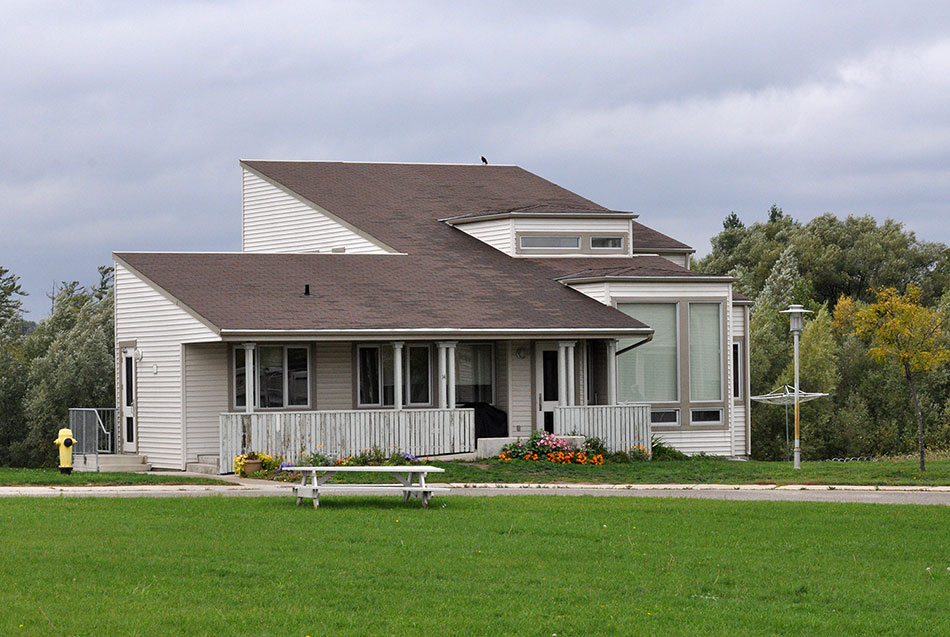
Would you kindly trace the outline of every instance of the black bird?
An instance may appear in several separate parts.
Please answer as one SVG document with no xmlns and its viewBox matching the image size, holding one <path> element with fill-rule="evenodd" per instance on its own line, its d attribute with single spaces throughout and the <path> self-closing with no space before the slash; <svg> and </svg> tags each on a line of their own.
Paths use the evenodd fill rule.
<svg viewBox="0 0 950 637">
<path fill-rule="evenodd" d="M 483 156 L 480 157 L 482 163 L 486 165 L 488 165 L 488 160 Z"/>
</svg>

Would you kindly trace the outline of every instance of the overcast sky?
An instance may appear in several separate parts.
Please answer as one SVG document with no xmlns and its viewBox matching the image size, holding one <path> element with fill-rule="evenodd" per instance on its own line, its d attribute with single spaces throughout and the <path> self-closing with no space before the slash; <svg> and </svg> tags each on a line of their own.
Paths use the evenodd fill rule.
<svg viewBox="0 0 950 637">
<path fill-rule="evenodd" d="M 640 213 L 642 222 L 694 246 L 702 256 L 730 210 L 748 223 L 764 219 L 772 202 L 802 221 L 826 211 L 896 218 L 924 239 L 950 243 L 950 7 L 942 3 L 802 2 L 513 3 L 309 2 L 0 2 L 4 26 L 0 46 L 0 265 L 19 275 L 29 294 L 25 304 L 35 321 L 50 311 L 45 292 L 58 280 L 96 281 L 96 265 L 109 263 L 112 250 L 240 250 L 240 159 L 323 159 L 474 163 L 483 154 L 493 163 L 515 163 L 604 205 Z"/>
</svg>

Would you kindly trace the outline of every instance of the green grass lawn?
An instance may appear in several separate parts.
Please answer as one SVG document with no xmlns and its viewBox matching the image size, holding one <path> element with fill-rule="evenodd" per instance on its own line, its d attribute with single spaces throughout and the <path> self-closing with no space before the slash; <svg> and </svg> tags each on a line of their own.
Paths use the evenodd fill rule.
<svg viewBox="0 0 950 637">
<path fill-rule="evenodd" d="M 224 481 L 211 478 L 202 478 L 183 476 L 156 475 L 145 473 L 107 473 L 85 472 L 66 475 L 60 473 L 58 469 L 31 469 L 0 467 L 0 486 L 36 486 L 45 485 L 68 486 L 109 485 L 132 485 L 155 484 L 173 485 L 184 484 L 229 484 Z"/>
<path fill-rule="evenodd" d="M 795 470 L 791 463 L 754 461 L 740 462 L 711 458 L 693 458 L 680 461 L 654 461 L 596 466 L 584 465 L 561 465 L 545 462 L 514 461 L 506 463 L 494 459 L 480 462 L 434 462 L 428 463 L 444 468 L 446 473 L 429 476 L 429 482 L 508 483 L 531 482 L 567 482 L 620 484 L 687 483 L 760 484 L 897 485 L 950 485 L 950 460 L 928 461 L 926 472 L 920 473 L 917 461 L 827 462 L 802 462 L 802 470 Z M 338 474 L 333 481 L 346 482 L 380 482 L 384 477 L 371 474 Z"/>
<path fill-rule="evenodd" d="M 943 507 L 881 505 L 574 497 L 439 497 L 429 511 L 398 498 L 325 497 L 320 509 L 293 506 L 292 498 L 0 499 L 0 635 L 377 635 L 397 635 L 786 634 L 950 634 L 947 600 L 950 593 L 950 511 Z"/>
</svg>

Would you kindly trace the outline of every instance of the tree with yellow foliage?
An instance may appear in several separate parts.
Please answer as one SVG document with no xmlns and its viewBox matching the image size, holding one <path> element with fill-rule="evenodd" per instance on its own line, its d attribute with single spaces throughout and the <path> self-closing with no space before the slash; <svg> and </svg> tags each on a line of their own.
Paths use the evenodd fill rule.
<svg viewBox="0 0 950 637">
<path fill-rule="evenodd" d="M 909 387 L 918 427 L 918 444 L 921 471 L 925 471 L 925 454 L 924 427 L 915 379 L 918 373 L 931 372 L 950 360 L 946 330 L 947 316 L 943 311 L 931 309 L 922 305 L 922 291 L 920 287 L 909 283 L 904 294 L 900 294 L 896 289 L 889 287 L 875 289 L 876 302 L 858 309 L 852 299 L 845 297 L 840 300 L 835 312 L 836 323 L 850 325 L 850 332 L 870 341 L 869 356 L 878 363 L 895 362 L 901 370 Z"/>
</svg>

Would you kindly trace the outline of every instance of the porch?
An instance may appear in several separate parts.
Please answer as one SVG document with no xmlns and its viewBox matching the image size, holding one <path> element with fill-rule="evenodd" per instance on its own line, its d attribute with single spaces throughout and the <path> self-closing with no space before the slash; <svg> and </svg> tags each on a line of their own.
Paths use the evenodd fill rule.
<svg viewBox="0 0 950 637">
<path fill-rule="evenodd" d="M 236 455 L 252 450 L 283 457 L 292 463 L 298 463 L 305 454 L 318 452 L 330 458 L 339 458 L 358 454 L 367 449 L 377 448 L 385 452 L 403 452 L 422 457 L 476 452 L 478 441 L 475 434 L 475 410 L 468 408 L 422 410 L 364 410 L 255 413 L 227 413 L 220 416 L 220 473 L 232 471 L 231 462 Z M 624 451 L 638 445 L 650 450 L 651 431 L 648 405 L 554 407 L 553 431 L 556 435 L 600 437 L 611 451 Z"/>
</svg>

